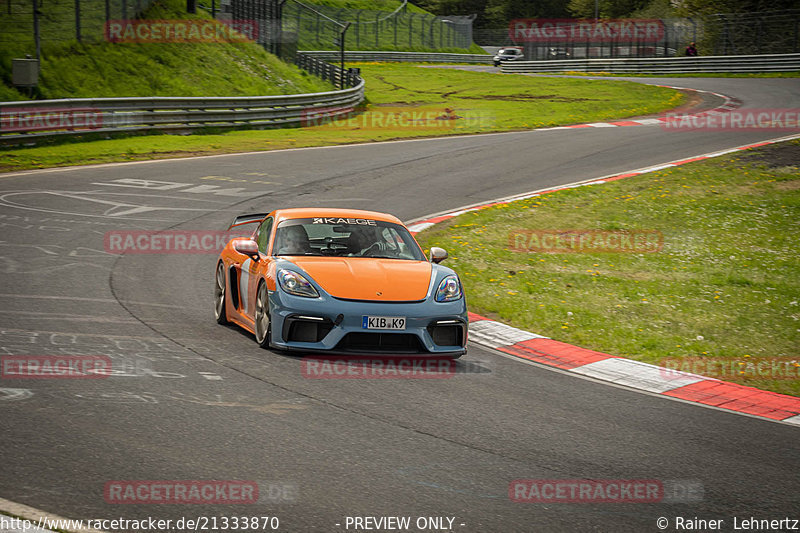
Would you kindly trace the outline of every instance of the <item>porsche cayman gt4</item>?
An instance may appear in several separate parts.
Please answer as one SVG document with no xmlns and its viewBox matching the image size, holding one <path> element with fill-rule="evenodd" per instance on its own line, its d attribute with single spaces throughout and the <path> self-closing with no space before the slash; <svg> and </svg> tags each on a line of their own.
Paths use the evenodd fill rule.
<svg viewBox="0 0 800 533">
<path fill-rule="evenodd" d="M 393 215 L 357 210 L 307 208 L 278 210 L 271 213 L 239 216 L 230 226 L 231 231 L 252 223 L 255 227 L 249 238 L 233 238 L 220 254 L 216 267 L 215 296 L 215 314 L 218 324 L 232 322 L 253 333 L 260 346 L 287 350 L 368 353 L 425 353 L 458 357 L 465 353 L 468 327 L 467 310 L 461 281 L 455 271 L 438 264 L 448 256 L 442 248 L 431 248 L 429 260 L 406 227 Z"/>
</svg>

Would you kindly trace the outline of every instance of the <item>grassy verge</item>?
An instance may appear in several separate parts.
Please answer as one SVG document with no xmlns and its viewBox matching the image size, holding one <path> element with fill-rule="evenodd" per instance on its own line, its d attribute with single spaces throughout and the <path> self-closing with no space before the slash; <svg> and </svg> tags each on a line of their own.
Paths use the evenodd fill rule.
<svg viewBox="0 0 800 533">
<path fill-rule="evenodd" d="M 800 397 L 800 253 L 800 142 L 794 142 L 701 162 L 605 184 L 572 189 L 459 216 L 421 233 L 418 238 L 423 246 L 442 246 L 452 253 L 448 265 L 461 273 L 471 311 L 578 346 L 656 364 L 677 360 L 688 362 L 687 370 L 702 371 L 711 362 L 725 363 L 727 371 L 716 370 L 714 377 Z M 658 230 L 663 236 L 663 249 L 657 253 L 532 253 L 511 251 L 510 232 L 535 229 Z M 748 362 L 787 357 L 795 377 L 731 373 L 730 368 L 748 369 Z"/>
<path fill-rule="evenodd" d="M 251 42 L 233 43 L 150 43 L 139 44 L 99 42 L 80 43 L 73 41 L 45 42 L 43 46 L 40 81 L 35 97 L 42 99 L 141 96 L 236 96 L 293 94 L 333 90 L 333 86 L 266 52 L 261 46 Z M 21 41 L 12 45 L 3 45 L 0 52 L 0 101 L 22 100 L 26 98 L 11 87 L 11 59 L 30 52 L 31 43 Z M 177 0 L 160 0 L 153 3 L 142 17 L 148 19 L 210 19 L 207 14 L 185 15 L 185 4 Z"/>
<path fill-rule="evenodd" d="M 407 64 L 360 64 L 367 86 L 368 105 L 365 111 L 346 119 L 303 128 L 240 131 L 190 136 L 150 135 L 84 142 L 62 141 L 58 144 L 30 147 L 0 149 L 0 170 L 6 171 L 57 166 L 235 152 L 364 142 L 417 137 L 516 130 L 603 120 L 655 113 L 680 105 L 684 96 L 675 90 L 632 83 L 505 75 L 444 69 L 423 69 Z"/>
</svg>

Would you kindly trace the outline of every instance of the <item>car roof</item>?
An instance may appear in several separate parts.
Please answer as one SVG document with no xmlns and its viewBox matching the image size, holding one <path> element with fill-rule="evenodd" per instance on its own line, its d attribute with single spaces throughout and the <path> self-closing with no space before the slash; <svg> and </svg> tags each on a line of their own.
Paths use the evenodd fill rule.
<svg viewBox="0 0 800 533">
<path fill-rule="evenodd" d="M 303 218 L 325 217 L 348 218 L 355 218 L 368 219 L 403 224 L 398 218 L 392 215 L 384 213 L 364 210 L 333 208 L 288 208 L 274 211 L 271 215 L 275 218 L 276 222 L 279 223 L 284 220 Z"/>
</svg>

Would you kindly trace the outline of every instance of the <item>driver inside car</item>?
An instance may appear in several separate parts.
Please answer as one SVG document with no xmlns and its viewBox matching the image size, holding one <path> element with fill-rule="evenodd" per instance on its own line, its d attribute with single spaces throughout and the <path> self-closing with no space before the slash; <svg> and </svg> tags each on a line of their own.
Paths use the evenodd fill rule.
<svg viewBox="0 0 800 533">
<path fill-rule="evenodd" d="M 350 251 L 350 256 L 368 256 L 372 254 L 378 253 L 383 250 L 381 239 L 377 238 L 375 230 L 370 228 L 355 227 L 348 238 L 348 247 Z"/>
<path fill-rule="evenodd" d="M 308 236 L 305 229 L 302 225 L 292 225 L 294 226 L 283 227 L 278 229 L 278 255 L 303 255 L 312 252 Z"/>
</svg>

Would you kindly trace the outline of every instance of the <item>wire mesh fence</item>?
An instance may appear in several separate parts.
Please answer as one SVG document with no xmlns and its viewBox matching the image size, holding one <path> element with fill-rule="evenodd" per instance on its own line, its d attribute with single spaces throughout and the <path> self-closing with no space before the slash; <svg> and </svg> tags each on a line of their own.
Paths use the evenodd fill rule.
<svg viewBox="0 0 800 533">
<path fill-rule="evenodd" d="M 705 22 L 704 37 L 700 42 L 708 54 L 719 55 L 774 54 L 800 52 L 800 9 L 772 11 L 746 14 L 719 14 L 708 17 Z"/>
<path fill-rule="evenodd" d="M 42 44 L 68 41 L 97 42 L 104 39 L 106 23 L 110 20 L 125 20 L 135 18 L 147 8 L 152 0 L 0 0 L 0 45 L 31 48 L 35 45 L 35 36 L 37 31 Z"/>
<path fill-rule="evenodd" d="M 400 10 L 392 12 L 371 10 L 336 8 L 314 4 L 313 9 L 294 1 L 289 1 L 283 6 L 282 31 L 297 35 L 297 44 L 300 49 L 313 50 L 331 50 L 339 48 L 339 37 L 342 31 L 342 24 L 350 23 L 345 39 L 345 48 L 351 50 L 433 50 L 468 49 L 472 44 L 472 16 L 437 16 Z"/>
<path fill-rule="evenodd" d="M 553 60 L 599 58 L 671 57 L 682 54 L 686 46 L 697 39 L 701 26 L 691 19 L 620 19 L 608 21 L 550 21 L 525 20 L 521 26 L 517 20 L 506 33 L 503 46 L 522 46 L 525 60 Z M 549 31 L 553 26 L 559 31 Z"/>
<path fill-rule="evenodd" d="M 279 52 L 277 43 L 288 43 L 295 49 L 338 50 L 341 45 L 339 41 L 343 26 L 349 22 L 344 44 L 346 49 L 357 50 L 457 51 L 469 49 L 472 44 L 472 16 L 441 16 L 409 11 L 405 7 L 392 11 L 336 8 L 322 5 L 308 5 L 292 0 L 281 2 L 277 0 L 206 0 L 199 6 L 220 20 L 253 21 L 258 29 L 255 40 L 272 52 Z M 134 19 L 148 7 L 152 0 L 0 0 L 0 44 L 17 47 L 34 45 L 37 32 L 42 44 L 71 41 L 98 42 L 105 38 L 106 25 L 109 21 Z"/>
<path fill-rule="evenodd" d="M 545 38 L 530 40 L 525 38 L 525 32 L 516 31 L 513 20 L 509 28 L 476 29 L 474 33 L 475 43 L 484 46 L 521 46 L 527 60 L 553 60 L 593 58 L 636 57 L 667 57 L 684 55 L 689 44 L 695 41 L 701 55 L 735 55 L 800 53 L 800 9 L 739 14 L 716 14 L 702 18 L 667 18 L 654 20 L 661 28 L 658 39 L 649 40 L 626 39 L 622 38 L 594 40 L 570 38 L 571 34 L 567 32 L 568 37 Z"/>
</svg>

